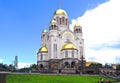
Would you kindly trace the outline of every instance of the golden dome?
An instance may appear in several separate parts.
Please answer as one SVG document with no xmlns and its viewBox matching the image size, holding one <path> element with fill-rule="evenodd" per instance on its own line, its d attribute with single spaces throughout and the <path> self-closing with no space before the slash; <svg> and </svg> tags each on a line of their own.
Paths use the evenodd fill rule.
<svg viewBox="0 0 120 83">
<path fill-rule="evenodd" d="M 76 47 L 71 43 L 67 43 L 63 45 L 61 50 L 65 50 L 72 49 L 76 49 Z"/>
<path fill-rule="evenodd" d="M 76 23 L 75 26 L 76 27 L 80 27 L 80 24 Z"/>
<path fill-rule="evenodd" d="M 56 23 L 56 20 L 53 19 L 51 22 L 54 23 Z"/>
<path fill-rule="evenodd" d="M 48 48 L 45 46 L 41 48 L 40 48 L 39 52 L 42 53 L 40 52 L 44 53 L 42 52 L 48 52 Z"/>
<path fill-rule="evenodd" d="M 46 33 L 49 31 L 45 30 L 42 32 Z"/>
<path fill-rule="evenodd" d="M 62 9 L 58 9 L 57 11 L 56 9 L 55 15 L 62 15 L 60 14 L 64 15 L 67 15 L 66 11 Z"/>
</svg>

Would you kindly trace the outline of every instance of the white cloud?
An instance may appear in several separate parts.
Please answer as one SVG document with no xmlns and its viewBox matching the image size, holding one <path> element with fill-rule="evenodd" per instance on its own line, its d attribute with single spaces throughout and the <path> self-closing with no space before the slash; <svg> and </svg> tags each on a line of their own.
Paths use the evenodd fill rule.
<svg viewBox="0 0 120 83">
<path fill-rule="evenodd" d="M 94 57 L 98 61 L 103 63 L 115 63 L 116 62 L 115 60 L 116 60 L 116 58 L 117 56 L 120 56 L 120 49 L 113 49 L 113 48 L 105 47 L 106 46 L 108 45 L 108 46 L 111 46 L 111 45 L 113 46 L 118 44 L 120 44 L 120 9 L 119 8 L 120 8 L 119 2 L 120 3 L 120 0 L 110 0 L 109 2 L 104 3 L 100 5 L 96 8 L 89 11 L 86 11 L 86 13 L 82 17 L 79 17 L 77 19 L 74 19 L 72 20 L 72 24 L 70 24 L 70 29 L 72 29 L 74 25 L 77 22 L 80 23 L 83 28 L 83 38 L 85 39 L 85 55 L 87 60 L 92 60 L 89 58 Z M 96 48 L 96 47 L 103 47 L 103 48 L 96 50 L 92 48 Z M 104 48 L 103 45 L 105 45 Z"/>
<path fill-rule="evenodd" d="M 29 66 L 32 64 L 34 63 L 30 63 L 20 62 L 19 61 L 18 66 L 19 70 L 21 68 L 31 67 Z"/>
<path fill-rule="evenodd" d="M 3 59 L 0 59 L 0 63 L 3 63 Z"/>
</svg>

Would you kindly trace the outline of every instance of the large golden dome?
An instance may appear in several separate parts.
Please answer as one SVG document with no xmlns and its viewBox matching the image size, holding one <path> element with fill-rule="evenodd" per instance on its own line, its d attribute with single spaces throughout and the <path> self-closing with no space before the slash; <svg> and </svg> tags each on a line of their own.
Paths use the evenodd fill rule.
<svg viewBox="0 0 120 83">
<path fill-rule="evenodd" d="M 59 9 L 55 11 L 55 15 L 67 15 L 66 11 L 62 9 Z"/>
<path fill-rule="evenodd" d="M 43 52 L 41 53 L 48 52 L 48 49 L 45 45 L 44 47 L 41 47 L 39 51 L 40 53 Z"/>
<path fill-rule="evenodd" d="M 63 45 L 61 50 L 67 50 L 72 49 L 73 50 L 77 48 L 71 43 L 67 43 Z"/>
</svg>

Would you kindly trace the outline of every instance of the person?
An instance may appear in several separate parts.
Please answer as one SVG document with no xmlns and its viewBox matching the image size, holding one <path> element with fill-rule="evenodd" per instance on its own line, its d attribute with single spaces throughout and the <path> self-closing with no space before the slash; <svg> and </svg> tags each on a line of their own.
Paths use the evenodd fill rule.
<svg viewBox="0 0 120 83">
<path fill-rule="evenodd" d="M 110 80 L 108 80 L 104 83 L 111 83 Z"/>
<path fill-rule="evenodd" d="M 100 80 L 100 83 L 104 83 L 104 79 L 102 77 Z"/>
</svg>

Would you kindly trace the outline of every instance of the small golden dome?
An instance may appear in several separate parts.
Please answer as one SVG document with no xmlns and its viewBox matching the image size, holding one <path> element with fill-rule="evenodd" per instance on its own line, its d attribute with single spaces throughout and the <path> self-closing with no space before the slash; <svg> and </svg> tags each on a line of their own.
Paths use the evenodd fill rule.
<svg viewBox="0 0 120 83">
<path fill-rule="evenodd" d="M 42 52 L 43 53 L 48 52 L 48 48 L 45 46 L 43 47 L 41 47 L 39 51 L 41 53 Z"/>
<path fill-rule="evenodd" d="M 76 27 L 80 27 L 80 24 L 76 23 L 75 26 Z"/>
<path fill-rule="evenodd" d="M 42 32 L 46 33 L 49 31 L 45 30 Z"/>
<path fill-rule="evenodd" d="M 51 22 L 52 23 L 56 23 L 56 20 L 53 19 Z"/>
<path fill-rule="evenodd" d="M 73 50 L 77 48 L 71 43 L 67 43 L 63 45 L 61 50 L 66 50 L 73 49 Z"/>
<path fill-rule="evenodd" d="M 66 11 L 62 9 L 58 9 L 57 11 L 56 9 L 55 15 L 62 15 L 60 14 L 64 15 L 67 15 Z"/>
</svg>

